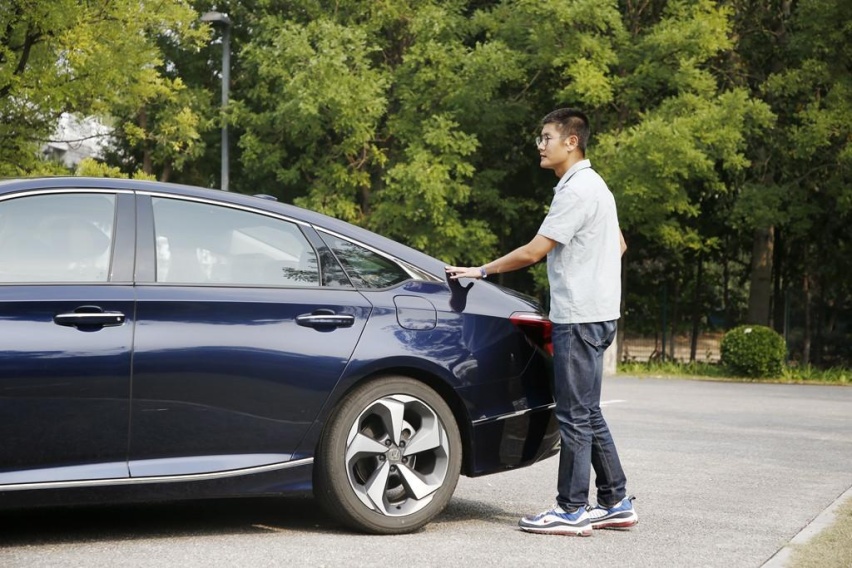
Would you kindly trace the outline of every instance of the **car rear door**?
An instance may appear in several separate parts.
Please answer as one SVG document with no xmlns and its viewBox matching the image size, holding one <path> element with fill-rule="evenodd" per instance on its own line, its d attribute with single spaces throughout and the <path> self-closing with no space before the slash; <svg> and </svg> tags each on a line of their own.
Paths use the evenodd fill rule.
<svg viewBox="0 0 852 568">
<path fill-rule="evenodd" d="M 132 278 L 134 230 L 134 200 L 131 192 L 53 188 L 0 196 L 0 395 L 0 486 L 44 482 L 57 482 L 128 477 L 126 458 L 128 435 L 130 368 L 134 305 Z"/>
<path fill-rule="evenodd" d="M 341 375 L 357 343 L 371 310 L 369 302 L 349 285 L 342 273 L 322 272 L 318 253 L 300 223 L 237 207 L 153 193 L 139 196 L 139 257 L 145 259 L 137 264 L 137 327 L 134 346 L 130 455 L 130 470 L 133 477 L 183 475 L 250 468 L 287 462 Z"/>
</svg>

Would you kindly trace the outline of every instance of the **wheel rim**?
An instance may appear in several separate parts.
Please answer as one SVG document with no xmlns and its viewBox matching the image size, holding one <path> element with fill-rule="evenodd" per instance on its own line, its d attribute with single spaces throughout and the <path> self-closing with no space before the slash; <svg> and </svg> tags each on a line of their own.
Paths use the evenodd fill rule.
<svg viewBox="0 0 852 568">
<path fill-rule="evenodd" d="M 420 399 L 406 395 L 391 395 L 375 401 L 362 411 L 352 426 L 347 439 L 345 460 L 348 480 L 353 491 L 368 508 L 388 516 L 403 516 L 415 513 L 430 503 L 435 493 L 443 484 L 447 475 L 450 452 L 446 432 L 436 412 Z"/>
</svg>

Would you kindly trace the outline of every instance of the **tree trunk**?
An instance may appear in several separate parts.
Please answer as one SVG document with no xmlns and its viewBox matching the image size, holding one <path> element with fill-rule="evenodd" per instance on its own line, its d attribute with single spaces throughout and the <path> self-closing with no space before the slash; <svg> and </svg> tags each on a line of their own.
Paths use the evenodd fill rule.
<svg viewBox="0 0 852 568">
<path fill-rule="evenodd" d="M 782 301 L 784 297 L 784 293 L 783 289 L 785 285 L 782 277 L 782 273 L 785 265 L 784 260 L 784 248 L 783 233 L 776 227 L 774 236 L 773 281 L 773 298 L 772 323 L 775 330 L 780 334 L 785 334 L 785 318 L 786 302 Z"/>
<path fill-rule="evenodd" d="M 755 231 L 753 244 L 747 323 L 769 326 L 771 322 L 772 270 L 772 265 L 774 245 L 774 228 L 770 227 L 766 229 L 759 229 Z"/>
<path fill-rule="evenodd" d="M 161 182 L 168 182 L 170 178 L 173 169 L 172 167 L 171 160 L 168 160 L 164 165 L 161 174 L 160 178 L 159 178 Z"/>
<path fill-rule="evenodd" d="M 153 159 L 151 151 L 146 140 L 142 145 L 142 151 L 143 155 L 142 164 L 143 173 L 151 175 L 153 174 Z M 139 113 L 138 118 L 138 125 L 143 132 L 147 135 L 148 131 L 148 116 L 146 108 L 142 108 Z"/>
<path fill-rule="evenodd" d="M 702 296 L 701 291 L 703 279 L 703 256 L 699 254 L 697 261 L 696 274 L 694 287 L 692 323 L 689 361 L 693 364 L 696 360 L 698 339 L 700 332 L 700 320 L 703 309 L 703 303 L 701 300 Z"/>
<path fill-rule="evenodd" d="M 812 337 L 811 311 L 812 295 L 810 285 L 810 274 L 806 271 L 803 281 L 804 309 L 804 332 L 802 354 L 802 365 L 806 366 L 810 364 L 810 356 Z"/>
<path fill-rule="evenodd" d="M 812 313 L 813 325 L 812 339 L 809 360 L 818 367 L 823 365 L 824 342 L 823 327 L 824 326 L 823 315 L 826 311 L 826 306 L 821 291 L 819 277 L 817 276 L 813 278 L 812 289 L 816 289 L 810 293 L 814 298 L 815 295 L 814 306 L 815 315 Z"/>
<path fill-rule="evenodd" d="M 675 345 L 678 323 L 680 315 L 679 310 L 679 296 L 681 288 L 680 280 L 676 280 L 674 283 L 674 288 L 671 297 L 671 314 L 669 330 L 669 349 L 668 360 L 673 361 L 675 360 Z"/>
<path fill-rule="evenodd" d="M 724 319 L 723 326 L 726 331 L 734 318 L 732 312 L 730 286 L 730 264 L 728 259 L 728 255 L 726 255 L 722 262 L 723 264 L 723 309 Z M 728 237 L 726 234 L 725 241 L 726 241 L 725 250 L 730 250 L 730 247 L 728 243 Z"/>
</svg>

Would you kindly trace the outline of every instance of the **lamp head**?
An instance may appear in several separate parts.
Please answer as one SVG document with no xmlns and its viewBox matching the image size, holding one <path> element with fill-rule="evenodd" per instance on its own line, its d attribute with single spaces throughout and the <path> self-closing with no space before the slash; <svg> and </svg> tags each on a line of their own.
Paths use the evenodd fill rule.
<svg viewBox="0 0 852 568">
<path fill-rule="evenodd" d="M 227 14 L 222 13 L 217 11 L 211 11 L 203 14 L 200 19 L 205 22 L 216 23 L 221 23 L 227 26 L 231 25 L 231 21 Z"/>
</svg>

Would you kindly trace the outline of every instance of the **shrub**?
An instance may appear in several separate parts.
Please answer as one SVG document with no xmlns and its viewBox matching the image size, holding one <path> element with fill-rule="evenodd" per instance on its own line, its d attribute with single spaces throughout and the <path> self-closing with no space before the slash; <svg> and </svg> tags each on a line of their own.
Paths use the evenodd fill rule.
<svg viewBox="0 0 852 568">
<path fill-rule="evenodd" d="M 727 332 L 721 342 L 720 350 L 722 362 L 734 375 L 758 378 L 775 378 L 781 376 L 784 366 L 787 351 L 783 337 L 770 328 L 758 325 L 743 325 L 735 328 Z"/>
</svg>

